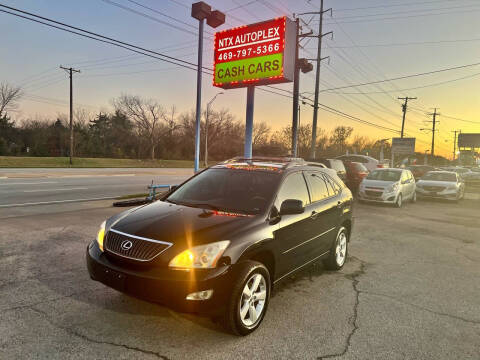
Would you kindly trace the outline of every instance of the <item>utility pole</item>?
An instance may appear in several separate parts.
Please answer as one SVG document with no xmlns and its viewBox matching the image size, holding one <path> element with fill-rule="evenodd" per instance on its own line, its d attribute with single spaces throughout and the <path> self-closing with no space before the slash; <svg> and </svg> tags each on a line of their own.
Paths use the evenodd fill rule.
<svg viewBox="0 0 480 360">
<path fill-rule="evenodd" d="M 71 67 L 69 68 L 65 68 L 67 67 L 60 66 L 60 68 L 64 70 L 69 74 L 70 84 L 70 138 L 70 155 L 69 162 L 71 166 L 73 163 L 72 161 L 74 148 L 73 137 L 74 139 L 73 132 L 73 73 L 80 73 L 80 70 L 75 69 Z"/>
<path fill-rule="evenodd" d="M 441 114 L 437 113 L 437 108 L 434 108 L 434 111 L 435 112 L 427 114 L 432 116 L 432 129 L 429 131 L 432 131 L 432 142 L 430 154 L 431 154 L 432 158 L 434 157 L 435 137 L 436 127 L 437 122 L 436 117 L 440 115 Z M 425 128 L 424 130 L 426 130 Z"/>
<path fill-rule="evenodd" d="M 295 61 L 294 77 L 293 88 L 293 101 L 292 124 L 292 157 L 297 157 L 298 147 L 298 133 L 300 108 L 299 101 L 299 93 L 300 71 L 303 73 L 306 73 L 313 70 L 313 65 L 303 58 L 299 60 L 299 42 L 301 38 L 308 37 L 312 32 L 300 34 L 300 26 L 299 19 L 297 16 L 296 23 L 296 38 Z"/>
<path fill-rule="evenodd" d="M 398 97 L 399 100 L 405 100 L 405 102 L 402 106 L 403 115 L 401 133 L 401 138 L 405 137 L 404 136 L 404 131 L 405 119 L 406 115 L 407 107 L 408 100 L 415 100 L 418 98 L 414 97 L 409 97 L 407 96 L 403 98 L 402 97 Z"/>
<path fill-rule="evenodd" d="M 320 74 L 320 68 L 322 59 L 321 55 L 322 45 L 322 40 L 323 36 L 331 34 L 333 38 L 333 32 L 329 32 L 324 34 L 322 33 L 323 25 L 323 14 L 329 11 L 331 16 L 333 10 L 330 8 L 324 11 L 324 0 L 320 0 L 320 11 L 316 12 L 302 13 L 305 14 L 319 14 L 319 22 L 318 35 L 312 35 L 308 37 L 318 37 L 317 52 L 317 58 L 314 60 L 317 62 L 316 71 L 315 91 L 314 100 L 313 110 L 312 133 L 312 137 L 310 153 L 310 158 L 315 159 L 317 123 L 318 115 L 318 100 L 319 96 Z"/>
<path fill-rule="evenodd" d="M 456 159 L 456 151 L 457 137 L 457 133 L 461 133 L 461 130 L 455 130 L 451 132 L 455 133 L 454 134 L 454 144 L 453 157 L 453 161 L 457 160 Z"/>
</svg>

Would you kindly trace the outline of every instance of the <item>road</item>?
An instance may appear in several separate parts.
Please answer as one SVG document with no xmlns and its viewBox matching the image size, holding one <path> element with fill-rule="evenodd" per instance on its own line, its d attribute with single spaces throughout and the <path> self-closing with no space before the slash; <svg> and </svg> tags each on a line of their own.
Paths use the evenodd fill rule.
<svg viewBox="0 0 480 360">
<path fill-rule="evenodd" d="M 456 204 L 437 202 L 420 202 L 398 209 L 381 206 L 358 204 L 355 209 L 356 221 L 347 264 L 340 272 L 326 272 L 320 263 L 288 279 L 276 288 L 262 326 L 252 335 L 241 338 L 225 333 L 219 326 L 208 319 L 174 312 L 164 307 L 122 294 L 89 279 L 85 266 L 84 256 L 87 244 L 93 239 L 100 222 L 120 210 L 111 207 L 111 201 L 88 202 L 11 208 L 0 214 L 0 350 L 2 359 L 187 359 L 436 359 L 480 359 L 480 345 L 480 202 L 466 201 Z"/>
<path fill-rule="evenodd" d="M 157 168 L 153 169 L 135 168 L 133 169 L 0 169 L 0 209 L 15 206 L 23 206 L 35 204 L 58 203 L 97 199 L 109 199 L 128 194 L 144 193 L 148 191 L 147 187 L 153 180 L 155 184 L 177 184 L 193 174 L 193 169 L 177 169 Z"/>
</svg>

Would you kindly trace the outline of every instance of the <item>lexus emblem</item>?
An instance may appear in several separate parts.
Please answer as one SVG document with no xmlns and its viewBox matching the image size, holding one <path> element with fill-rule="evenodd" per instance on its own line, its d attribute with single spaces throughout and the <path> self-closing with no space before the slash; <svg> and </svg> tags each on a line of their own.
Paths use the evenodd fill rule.
<svg viewBox="0 0 480 360">
<path fill-rule="evenodd" d="M 128 240 L 124 240 L 121 244 L 121 249 L 127 251 L 131 249 L 133 245 L 132 241 Z"/>
</svg>

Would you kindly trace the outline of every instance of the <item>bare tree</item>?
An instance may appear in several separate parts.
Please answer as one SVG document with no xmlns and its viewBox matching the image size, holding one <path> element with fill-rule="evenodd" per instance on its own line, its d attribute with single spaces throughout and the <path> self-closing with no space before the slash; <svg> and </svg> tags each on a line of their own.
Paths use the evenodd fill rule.
<svg viewBox="0 0 480 360">
<path fill-rule="evenodd" d="M 0 119 L 9 111 L 16 109 L 18 106 L 18 102 L 22 96 L 23 93 L 20 87 L 16 87 L 9 84 L 3 81 L 0 85 Z"/>
<path fill-rule="evenodd" d="M 269 136 L 271 129 L 267 124 L 266 122 L 258 122 L 260 123 L 255 123 L 253 129 L 253 146 L 258 146 L 266 144 L 268 141 Z"/>
<path fill-rule="evenodd" d="M 138 96 L 128 95 L 123 95 L 112 101 L 116 109 L 129 117 L 135 124 L 140 136 L 144 136 L 148 138 L 151 150 L 151 159 L 155 160 L 155 154 L 156 138 L 159 131 L 161 119 L 165 117 L 165 113 L 163 107 L 155 101 L 153 100 L 144 99 Z"/>
</svg>

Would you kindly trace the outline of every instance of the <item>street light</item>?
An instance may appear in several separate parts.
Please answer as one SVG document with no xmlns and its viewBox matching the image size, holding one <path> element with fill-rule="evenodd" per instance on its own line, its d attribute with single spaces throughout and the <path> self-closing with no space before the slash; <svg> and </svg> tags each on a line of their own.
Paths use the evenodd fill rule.
<svg viewBox="0 0 480 360">
<path fill-rule="evenodd" d="M 208 167 L 208 126 L 209 110 L 210 106 L 217 97 L 219 95 L 224 94 L 223 92 L 219 92 L 207 103 L 206 112 L 205 131 L 205 157 L 204 159 L 205 163 L 205 167 Z"/>
<path fill-rule="evenodd" d="M 197 89 L 196 106 L 195 149 L 194 170 L 196 173 L 199 169 L 200 141 L 200 128 L 201 106 L 202 61 L 203 45 L 203 34 L 204 20 L 206 19 L 209 26 L 215 28 L 221 25 L 225 22 L 225 14 L 217 10 L 213 11 L 211 10 L 211 6 L 202 1 L 192 4 L 191 16 L 199 21 L 198 53 L 197 74 Z"/>
</svg>

